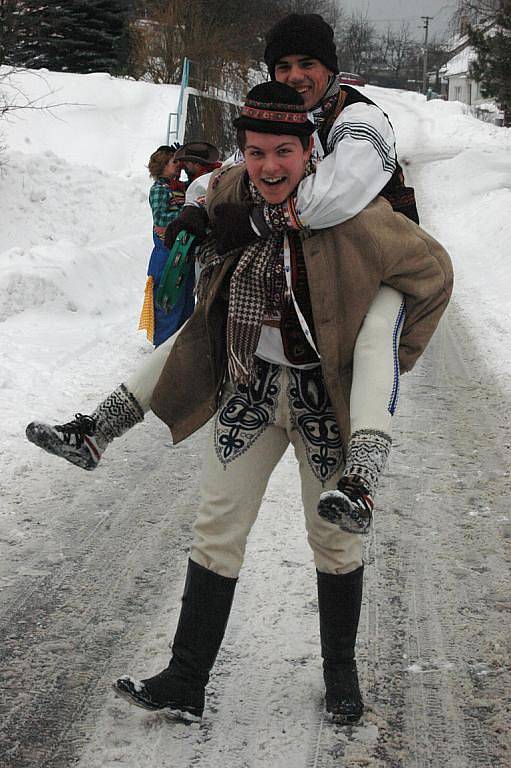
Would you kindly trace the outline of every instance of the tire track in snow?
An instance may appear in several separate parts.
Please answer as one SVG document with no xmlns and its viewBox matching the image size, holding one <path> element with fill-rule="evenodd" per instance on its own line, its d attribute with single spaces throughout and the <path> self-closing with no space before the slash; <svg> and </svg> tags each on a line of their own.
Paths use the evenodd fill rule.
<svg viewBox="0 0 511 768">
<path fill-rule="evenodd" d="M 405 378 L 392 459 L 380 492 L 375 529 L 368 545 L 365 592 L 358 655 L 367 710 L 361 725 L 349 728 L 330 725 L 321 715 L 322 686 L 313 571 L 305 537 L 299 500 L 282 498 L 282 482 L 290 487 L 286 466 L 268 491 L 266 503 L 254 531 L 226 640 L 213 674 L 205 720 L 200 727 L 172 724 L 113 699 L 108 682 L 123 671 L 154 673 L 165 662 L 168 613 L 160 607 L 167 600 L 177 617 L 192 509 L 184 491 L 182 516 L 173 524 L 170 465 L 193 471 L 197 459 L 177 449 L 150 478 L 146 468 L 163 449 L 145 427 L 137 437 L 137 450 L 129 459 L 130 475 L 103 497 L 92 476 L 65 482 L 63 473 L 49 474 L 56 493 L 53 533 L 79 553 L 64 581 L 40 581 L 40 606 L 33 601 L 21 611 L 41 611 L 24 635 L 21 614 L 14 632 L 23 651 L 10 668 L 9 696 L 18 696 L 14 736 L 10 743 L 2 722 L 0 734 L 12 752 L 5 752 L 8 768 L 36 765 L 68 768 L 80 757 L 83 768 L 107 768 L 149 763 L 155 768 L 168 766 L 170 754 L 175 768 L 286 766 L 401 768 L 437 768 L 439 757 L 448 768 L 503 768 L 507 764 L 502 731 L 509 692 L 502 621 L 506 613 L 503 527 L 510 484 L 502 451 L 509 425 L 498 389 L 493 389 L 454 309 L 447 329 L 438 335 L 417 371 Z M 84 548 L 84 538 L 97 524 L 85 515 L 108 514 L 110 545 L 102 543 L 104 525 Z M 125 530 L 115 496 L 128 500 L 133 532 Z M 114 476 L 125 447 L 122 442 L 108 454 Z M 48 477 L 36 484 L 27 503 L 36 506 Z M 55 618 L 61 637 L 46 636 Z M 55 680 L 64 664 L 74 672 Z M 464 365 L 449 350 L 455 345 Z"/>
<path fill-rule="evenodd" d="M 147 626 L 136 619 L 162 599 L 157 581 L 170 576 L 172 589 L 180 594 L 185 556 L 169 563 L 168 549 L 187 551 L 194 509 L 189 497 L 196 492 L 193 481 L 188 481 L 190 456 L 195 453 L 194 441 L 179 455 L 175 454 L 174 468 L 180 473 L 177 480 L 168 477 L 167 457 L 149 428 L 142 441 L 146 450 L 130 467 L 134 474 L 119 480 L 113 495 L 90 487 L 93 478 L 67 466 L 69 483 L 77 493 L 73 499 L 69 488 L 54 475 L 57 495 L 50 503 L 62 510 L 61 529 L 56 524 L 55 531 L 63 535 L 64 560 L 27 592 L 19 592 L 12 604 L 17 607 L 0 626 L 3 637 L 4 700 L 6 709 L 0 728 L 9 766 L 67 766 L 77 745 L 85 743 L 87 735 L 81 727 L 84 712 L 89 706 L 96 716 L 101 711 L 93 707 L 105 692 L 98 690 L 98 679 L 111 661 L 112 651 L 128 631 L 130 643 L 136 645 Z M 183 495 L 171 511 L 161 501 L 161 488 Z M 106 517 L 95 523 L 96 504 Z M 139 474 L 145 475 L 148 486 L 139 486 Z M 147 461 L 155 463 L 155 469 L 147 473 Z M 112 454 L 123 449 L 111 447 Z M 113 458 L 112 471 L 117 471 Z M 172 583 L 177 572 L 177 584 Z"/>
</svg>

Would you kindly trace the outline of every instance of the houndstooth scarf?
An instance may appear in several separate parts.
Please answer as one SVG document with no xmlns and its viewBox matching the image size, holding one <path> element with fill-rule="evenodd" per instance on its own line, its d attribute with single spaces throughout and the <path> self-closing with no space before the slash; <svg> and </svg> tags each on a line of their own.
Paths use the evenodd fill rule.
<svg viewBox="0 0 511 768">
<path fill-rule="evenodd" d="M 255 372 L 254 356 L 259 340 L 266 304 L 266 292 L 267 276 L 274 274 L 276 265 L 282 257 L 284 233 L 276 233 L 266 240 L 259 239 L 254 243 L 244 248 L 232 250 L 222 255 L 217 254 L 215 239 L 210 235 L 201 245 L 198 256 L 198 261 L 202 268 L 197 289 L 197 301 L 204 301 L 206 290 L 214 268 L 224 262 L 226 258 L 240 254 L 229 284 L 229 301 L 227 323 L 227 339 L 228 371 L 231 381 L 239 383 L 248 383 L 254 380 Z M 253 202 L 264 204 L 264 199 L 250 181 L 250 196 Z"/>
</svg>

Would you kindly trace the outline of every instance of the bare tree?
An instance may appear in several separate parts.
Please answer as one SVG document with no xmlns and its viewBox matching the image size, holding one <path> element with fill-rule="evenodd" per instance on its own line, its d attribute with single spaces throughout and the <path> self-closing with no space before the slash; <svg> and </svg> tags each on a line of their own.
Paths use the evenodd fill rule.
<svg viewBox="0 0 511 768">
<path fill-rule="evenodd" d="M 403 22 L 397 31 L 389 25 L 382 39 L 382 57 L 384 62 L 392 72 L 394 78 L 397 82 L 400 78 L 402 69 L 408 63 L 412 46 L 412 40 L 409 23 Z"/>
<path fill-rule="evenodd" d="M 352 71 L 361 73 L 366 71 L 372 57 L 372 51 L 376 35 L 374 26 L 369 22 L 367 12 L 365 14 L 361 13 L 353 14 L 341 24 L 338 46 L 341 68 Z"/>
<path fill-rule="evenodd" d="M 435 78 L 434 89 L 437 93 L 441 91 L 441 86 L 440 69 L 444 66 L 451 56 L 448 46 L 444 40 L 434 36 L 430 40 L 428 47 L 428 66 L 430 72 L 435 72 Z"/>
<path fill-rule="evenodd" d="M 299 13 L 304 14 L 315 13 L 320 15 L 335 29 L 339 23 L 342 17 L 342 10 L 339 4 L 336 0 L 285 0 L 281 4 L 283 15 L 287 13 Z"/>
<path fill-rule="evenodd" d="M 201 80 L 208 79 L 219 84 L 218 76 L 221 72 L 221 80 L 233 78 L 233 72 L 244 78 L 249 68 L 256 68 L 262 63 L 265 32 L 278 20 L 289 13 L 320 13 L 334 28 L 341 16 L 338 4 L 333 0 L 141 0 L 137 19 L 132 25 L 132 57 L 130 72 L 134 77 L 146 77 L 157 82 L 177 82 L 181 73 L 181 65 L 184 55 L 193 62 L 193 76 Z"/>
<path fill-rule="evenodd" d="M 469 24 L 485 24 L 493 20 L 503 4 L 503 0 L 457 0 L 456 9 L 451 18 L 450 29 L 453 34 L 467 34 Z"/>
</svg>

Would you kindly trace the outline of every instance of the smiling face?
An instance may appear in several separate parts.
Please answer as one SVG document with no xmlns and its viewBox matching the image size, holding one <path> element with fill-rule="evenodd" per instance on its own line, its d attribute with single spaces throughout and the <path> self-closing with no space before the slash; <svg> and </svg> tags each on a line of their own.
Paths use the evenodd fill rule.
<svg viewBox="0 0 511 768">
<path fill-rule="evenodd" d="M 253 183 L 268 203 L 277 204 L 284 202 L 292 193 L 303 177 L 306 165 L 311 155 L 311 141 L 305 150 L 298 136 L 257 133 L 246 129 L 244 155 L 248 174 Z"/>
<path fill-rule="evenodd" d="M 310 110 L 318 104 L 326 92 L 330 78 L 333 73 L 317 59 L 304 55 L 292 54 L 278 60 L 275 66 L 275 79 L 279 82 L 286 84 L 298 92 L 302 97 L 307 110 Z"/>
</svg>

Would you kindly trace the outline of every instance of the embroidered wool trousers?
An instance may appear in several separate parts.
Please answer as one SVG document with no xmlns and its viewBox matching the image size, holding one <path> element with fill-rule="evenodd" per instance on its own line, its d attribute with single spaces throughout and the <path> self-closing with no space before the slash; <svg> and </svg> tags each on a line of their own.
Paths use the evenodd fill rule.
<svg viewBox="0 0 511 768">
<path fill-rule="evenodd" d="M 344 456 L 338 429 L 324 385 L 320 368 L 303 370 L 257 361 L 257 382 L 249 386 L 227 387 L 209 435 L 201 482 L 201 500 L 194 531 L 191 560 L 223 576 L 233 578 L 237 577 L 243 561 L 248 535 L 256 519 L 271 473 L 291 442 L 298 464 L 307 535 L 317 569 L 327 573 L 348 573 L 362 565 L 362 540 L 360 536 L 344 532 L 318 516 L 317 507 L 321 491 L 334 488 L 343 468 Z M 282 505 L 287 492 L 282 488 Z"/>
<path fill-rule="evenodd" d="M 368 429 L 380 430 L 390 435 L 392 416 L 396 408 L 399 389 L 398 344 L 404 318 L 404 301 L 402 295 L 388 286 L 381 286 L 369 309 L 356 341 L 353 364 L 353 381 L 350 405 L 351 432 Z M 149 411 L 153 392 L 177 335 L 175 334 L 146 356 L 131 376 L 123 383 L 135 397 L 145 414 Z"/>
</svg>

